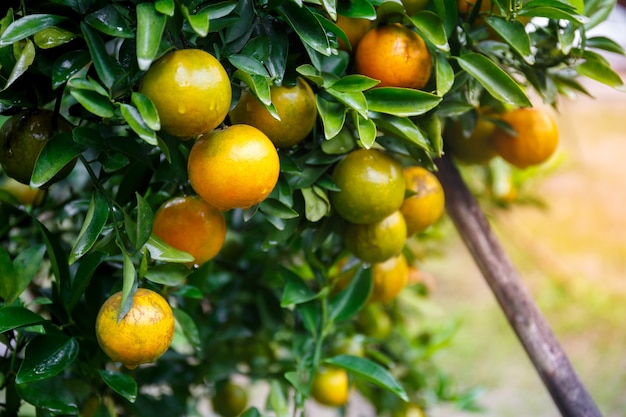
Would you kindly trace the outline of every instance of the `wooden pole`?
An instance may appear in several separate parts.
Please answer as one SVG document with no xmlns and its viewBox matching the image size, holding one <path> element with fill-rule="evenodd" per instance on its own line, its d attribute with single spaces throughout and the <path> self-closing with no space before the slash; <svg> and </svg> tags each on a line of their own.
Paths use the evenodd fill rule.
<svg viewBox="0 0 626 417">
<path fill-rule="evenodd" d="M 445 157 L 436 161 L 439 170 L 437 175 L 445 191 L 447 212 L 486 280 L 508 320 L 563 417 L 601 417 L 601 413 L 573 368 L 570 362 L 523 282 L 520 276 L 489 226 L 486 218 L 449 157 Z"/>
</svg>

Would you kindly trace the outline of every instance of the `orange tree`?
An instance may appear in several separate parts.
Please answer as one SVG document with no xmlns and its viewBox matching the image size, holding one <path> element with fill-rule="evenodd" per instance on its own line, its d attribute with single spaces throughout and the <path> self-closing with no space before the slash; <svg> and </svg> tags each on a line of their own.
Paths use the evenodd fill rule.
<svg viewBox="0 0 626 417">
<path fill-rule="evenodd" d="M 224 415 L 302 415 L 311 393 L 320 388 L 314 376 L 327 367 L 347 373 L 334 404 L 340 406 L 355 388 L 362 391 L 380 415 L 403 415 L 446 400 L 473 409 L 473 393 L 457 391 L 430 359 L 450 338 L 450 331 L 419 323 L 419 286 L 412 286 L 394 300 L 368 302 L 373 285 L 371 265 L 350 255 L 342 235 L 348 221 L 332 204 L 346 199 L 333 173 L 338 162 L 357 149 L 377 149 L 402 167 L 420 166 L 430 170 L 446 148 L 441 132 L 453 122 L 469 137 L 483 108 L 496 114 L 531 105 L 528 92 L 553 105 L 561 95 L 586 94 L 578 79 L 581 75 L 618 88 L 622 82 L 599 52 L 624 53 L 618 44 L 604 37 L 587 37 L 587 31 L 605 19 L 615 1 L 504 0 L 464 4 L 461 14 L 456 0 L 432 0 L 421 4 L 386 1 L 244 0 L 240 1 L 158 0 L 153 2 L 91 0 L 9 1 L 0 22 L 0 150 L 4 174 L 42 192 L 36 204 L 15 194 L 15 187 L 1 190 L 0 309 L 0 410 L 14 416 L 21 407 L 36 407 L 38 415 L 185 415 L 208 395 Z M 155 291 L 170 305 L 176 325 L 171 348 L 138 353 L 128 370 L 107 356 L 97 341 L 103 337 L 133 351 L 144 349 L 132 338 L 138 334 L 167 342 L 170 336 L 160 332 L 170 324 L 133 316 L 134 331 L 117 331 L 134 309 L 138 288 Z M 233 122 L 227 115 L 241 99 L 252 100 L 276 120 L 289 117 L 283 133 L 273 127 L 273 138 L 298 127 L 307 136 L 275 149 L 264 131 Z M 220 203 L 205 210 L 201 204 L 168 233 L 179 233 L 169 244 L 152 229 L 156 212 L 173 198 L 197 195 Z M 227 230 L 207 231 L 220 250 L 200 262 L 174 242 L 202 238 L 205 214 L 222 210 Z M 377 178 L 364 178 L 353 198 L 372 203 L 361 210 L 377 222 L 400 208 L 401 201 L 380 211 L 376 193 L 389 193 L 389 185 Z M 294 106 L 309 115 L 283 111 L 284 103 L 273 103 L 273 90 L 308 83 L 316 103 Z M 263 407 L 245 405 L 247 395 L 227 389 L 242 377 L 250 383 L 265 381 L 270 390 Z M 355 46 L 336 23 L 339 17 L 369 20 L 373 33 Z M 95 330 L 101 305 L 119 291 L 117 318 Z M 396 51 L 384 51 L 396 34 L 416 54 L 406 69 Z M 516 139 L 515 126 L 494 116 L 497 129 Z M 335 289 L 337 276 L 348 272 L 352 278 L 346 286 Z M 45 127 L 29 121 L 37 114 L 51 115 Z M 402 252 L 413 269 L 417 260 L 407 244 Z M 237 406 L 221 407 L 230 399 L 218 397 L 234 392 Z M 505 163 L 498 159 L 483 166 L 489 172 Z M 384 33 L 384 42 L 370 42 Z M 357 73 L 360 69 L 381 79 Z M 391 277 L 401 283 L 409 277 Z"/>
</svg>

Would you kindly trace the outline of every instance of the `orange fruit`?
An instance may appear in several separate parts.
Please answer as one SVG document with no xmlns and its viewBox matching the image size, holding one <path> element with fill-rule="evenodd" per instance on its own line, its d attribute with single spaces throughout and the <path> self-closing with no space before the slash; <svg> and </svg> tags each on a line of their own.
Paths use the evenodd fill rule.
<svg viewBox="0 0 626 417">
<path fill-rule="evenodd" d="M 118 322 L 122 293 L 118 292 L 109 297 L 100 308 L 96 321 L 96 334 L 98 342 L 102 349 L 113 361 L 120 362 L 129 369 L 133 369 L 141 364 L 154 362 L 168 349 L 173 339 L 175 327 L 175 322 L 172 310 L 168 303 L 162 296 L 155 292 L 144 288 L 138 288 L 134 295 L 131 308 L 122 320 Z"/>
<path fill-rule="evenodd" d="M 382 262 L 400 253 L 404 246 L 407 235 L 407 227 L 403 216 L 400 211 L 396 211 L 379 221 L 366 224 L 356 224 L 350 223 L 345 226 L 344 239 L 347 248 L 357 257 L 363 261 L 373 263 Z"/>
<path fill-rule="evenodd" d="M 444 141 L 446 148 L 453 157 L 462 163 L 482 165 L 488 163 L 497 153 L 492 141 L 495 124 L 483 117 L 479 117 L 473 130 L 469 136 L 466 136 L 464 131 L 460 122 L 453 122 L 449 125 L 445 135 Z"/>
<path fill-rule="evenodd" d="M 212 400 L 213 409 L 221 416 L 226 417 L 237 417 L 244 411 L 248 403 L 248 396 L 246 390 L 241 386 L 230 381 L 218 388 L 215 396 Z"/>
<path fill-rule="evenodd" d="M 197 196 L 175 197 L 167 201 L 159 208 L 154 217 L 153 232 L 171 246 L 191 254 L 194 258 L 193 264 L 199 266 L 216 256 L 224 244 L 226 233 L 226 225 L 223 213 Z"/>
<path fill-rule="evenodd" d="M 406 184 L 406 190 L 413 193 L 404 200 L 400 209 L 405 219 L 407 228 L 407 236 L 411 236 L 414 234 L 425 230 L 437 221 L 443 213 L 445 204 L 445 199 L 442 187 L 438 179 L 429 171 L 419 166 L 404 167 L 403 173 Z"/>
<path fill-rule="evenodd" d="M 218 60 L 206 51 L 195 49 L 184 49 L 168 53 L 153 63 L 149 70 L 144 74 L 139 87 L 139 92 L 150 98 L 156 107 L 161 123 L 161 129 L 165 132 L 175 136 L 186 137 L 196 136 L 211 131 L 224 121 L 230 107 L 232 93 L 230 81 L 224 68 Z"/>
<path fill-rule="evenodd" d="M 27 110 L 11 117 L 0 127 L 0 162 L 7 176 L 29 186 L 35 165 L 44 146 L 59 132 L 70 132 L 72 127 L 64 118 L 57 116 L 51 110 Z M 77 162 L 75 158 L 56 174 L 43 188 L 68 176 Z"/>
<path fill-rule="evenodd" d="M 372 21 L 361 18 L 353 18 L 338 14 L 337 17 L 336 24 L 344 33 L 348 39 L 350 45 L 347 45 L 343 39 L 339 38 L 339 49 L 347 51 L 354 51 L 359 42 L 363 37 L 372 27 Z"/>
<path fill-rule="evenodd" d="M 345 405 L 348 401 L 349 395 L 349 378 L 347 373 L 344 369 L 330 366 L 320 367 L 313 377 L 311 388 L 311 395 L 318 403 L 333 407 L 337 407 Z"/>
<path fill-rule="evenodd" d="M 46 194 L 46 191 L 38 188 L 33 188 L 28 185 L 23 184 L 7 176 L 0 184 L 0 190 L 7 192 L 17 199 L 20 204 L 27 206 L 37 207 L 42 204 Z"/>
<path fill-rule="evenodd" d="M 404 179 L 402 175 L 402 168 L 398 161 L 384 151 L 373 149 L 358 149 L 347 154 L 334 168 L 332 176 L 340 191 L 330 193 L 330 200 L 333 207 L 340 216 L 352 223 L 361 224 L 371 223 L 382 220 L 398 209 L 402 203 L 404 196 Z"/>
<path fill-rule="evenodd" d="M 423 39 L 415 32 L 400 24 L 392 24 L 379 26 L 367 32 L 356 47 L 355 62 L 356 72 L 380 81 L 377 87 L 392 86 L 419 89 L 425 86 L 429 79 L 432 71 L 432 62 L 430 52 Z"/>
<path fill-rule="evenodd" d="M 304 140 L 311 131 L 317 118 L 317 110 L 315 96 L 309 84 L 298 76 L 296 85 L 292 87 L 282 86 L 271 86 L 271 101 L 281 119 L 276 119 L 272 115 L 260 101 L 248 92 L 244 92 L 236 106 L 230 113 L 230 119 L 233 124 L 245 124 L 253 126 L 260 130 L 279 148 L 288 148 Z"/>
<path fill-rule="evenodd" d="M 475 6 L 478 1 L 476 0 L 458 0 L 457 4 L 458 8 L 459 15 L 466 15 L 470 13 Z M 491 0 L 482 0 L 480 6 L 479 13 L 484 13 L 490 11 L 492 8 L 492 4 Z"/>
<path fill-rule="evenodd" d="M 534 108 L 519 108 L 507 112 L 502 115 L 501 120 L 509 124 L 518 135 L 515 136 L 500 128 L 494 130 L 493 142 L 498 154 L 509 163 L 519 168 L 524 168 L 545 162 L 555 151 L 558 145 L 559 137 L 558 127 L 550 114 L 545 110 Z"/>
<path fill-rule="evenodd" d="M 248 208 L 263 201 L 273 189 L 278 180 L 280 167 L 278 154 L 274 145 L 266 135 L 256 128 L 245 124 L 238 124 L 208 133 L 197 139 L 190 152 L 188 162 L 188 172 L 191 185 L 197 194 L 209 204 L 223 211 L 235 208 Z"/>
<path fill-rule="evenodd" d="M 373 289 L 368 302 L 376 302 L 389 303 L 394 299 L 407 284 L 409 275 L 409 266 L 403 254 L 400 254 L 381 263 L 372 264 Z"/>
</svg>

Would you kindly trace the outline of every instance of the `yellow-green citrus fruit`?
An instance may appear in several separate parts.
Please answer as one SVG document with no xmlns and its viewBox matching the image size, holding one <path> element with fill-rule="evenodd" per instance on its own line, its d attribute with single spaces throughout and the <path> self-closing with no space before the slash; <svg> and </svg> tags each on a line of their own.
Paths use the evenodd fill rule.
<svg viewBox="0 0 626 417">
<path fill-rule="evenodd" d="M 356 324 L 358 329 L 365 335 L 372 338 L 381 340 L 387 338 L 391 333 L 393 326 L 391 318 L 385 309 L 382 303 L 370 303 L 363 308 L 357 317 Z"/>
<path fill-rule="evenodd" d="M 398 255 L 404 246 L 407 236 L 407 230 L 406 223 L 403 216 L 400 211 L 396 211 L 379 221 L 366 224 L 357 224 L 351 223 L 347 224 L 344 234 L 344 240 L 347 248 L 357 257 L 363 261 L 373 263 L 383 262 L 392 257 Z"/>
<path fill-rule="evenodd" d="M 384 219 L 399 208 L 404 198 L 404 179 L 402 173 L 402 168 L 398 161 L 384 151 L 373 149 L 359 149 L 349 153 L 335 167 L 332 176 L 340 191 L 330 193 L 330 199 L 333 207 L 339 215 L 351 223 L 362 224 L 372 223 Z"/>
<path fill-rule="evenodd" d="M 362 38 L 372 27 L 372 21 L 361 18 L 353 18 L 338 14 L 337 17 L 336 24 L 344 33 L 348 39 L 349 45 L 346 44 L 343 39 L 339 38 L 339 49 L 346 51 L 354 51 L 359 42 Z"/>
<path fill-rule="evenodd" d="M 131 308 L 121 321 L 118 321 L 122 296 L 121 292 L 116 293 L 107 299 L 101 307 L 96 320 L 96 334 L 98 342 L 102 349 L 113 361 L 121 363 L 129 369 L 133 369 L 142 364 L 154 362 L 168 349 L 173 339 L 175 327 L 175 322 L 172 310 L 168 303 L 162 296 L 155 292 L 147 289 L 139 288 L 134 295 Z"/>
<path fill-rule="evenodd" d="M 248 402 L 248 396 L 246 390 L 241 386 L 230 381 L 219 388 L 212 400 L 213 409 L 222 417 L 238 417 L 246 409 Z"/>
<path fill-rule="evenodd" d="M 409 267 L 405 257 L 402 253 L 381 263 L 372 264 L 373 289 L 368 302 L 377 302 L 388 303 L 395 299 L 406 285 L 409 277 Z"/>
<path fill-rule="evenodd" d="M 161 129 L 165 132 L 178 137 L 192 137 L 211 131 L 223 122 L 231 105 L 232 91 L 229 78 L 224 68 L 218 60 L 206 51 L 195 49 L 183 49 L 168 53 L 153 63 L 143 77 L 138 91 L 150 98 L 156 107 L 160 119 Z"/>
<path fill-rule="evenodd" d="M 230 119 L 233 124 L 246 124 L 256 127 L 261 131 L 279 148 L 289 148 L 304 140 L 311 131 L 317 118 L 317 110 L 315 96 L 310 86 L 299 76 L 295 86 L 272 86 L 270 90 L 271 94 L 271 100 L 281 120 L 276 119 L 272 115 L 260 101 L 248 92 L 244 92 L 236 106 L 230 113 Z"/>
<path fill-rule="evenodd" d="M 46 190 L 31 187 L 9 177 L 7 177 L 0 182 L 0 190 L 7 192 L 17 199 L 20 204 L 27 206 L 38 207 L 43 203 L 46 194 Z"/>
<path fill-rule="evenodd" d="M 432 225 L 440 218 L 443 213 L 445 205 L 445 199 L 443 190 L 439 181 L 431 172 L 419 166 L 405 167 L 403 171 L 407 191 L 414 194 L 407 197 L 404 201 L 400 209 L 405 219 L 407 230 L 407 236 L 411 236 L 414 234 L 425 230 Z"/>
<path fill-rule="evenodd" d="M 470 164 L 484 165 L 497 155 L 496 149 L 493 144 L 493 135 L 496 125 L 489 120 L 483 117 L 479 117 L 473 130 L 469 136 L 465 136 L 460 122 L 453 122 L 447 126 L 444 143 L 448 152 L 457 160 L 463 163 Z"/>
<path fill-rule="evenodd" d="M 255 127 L 242 124 L 228 127 L 205 134 L 196 140 L 190 152 L 188 162 L 188 173 L 192 188 L 203 199 L 211 205 L 223 211 L 238 208 L 248 208 L 263 201 L 273 189 L 278 181 L 280 166 L 277 150 L 268 137 Z"/>
<path fill-rule="evenodd" d="M 311 388 L 311 395 L 318 403 L 333 407 L 337 407 L 345 405 L 348 401 L 349 395 L 349 378 L 347 372 L 343 369 L 329 366 L 327 367 L 320 367 L 314 376 Z"/>
</svg>

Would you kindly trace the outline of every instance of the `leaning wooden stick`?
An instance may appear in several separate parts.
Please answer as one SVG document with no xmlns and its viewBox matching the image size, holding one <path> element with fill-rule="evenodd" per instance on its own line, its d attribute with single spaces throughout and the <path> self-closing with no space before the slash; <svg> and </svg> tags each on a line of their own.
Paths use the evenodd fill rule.
<svg viewBox="0 0 626 417">
<path fill-rule="evenodd" d="M 489 285 L 509 322 L 513 328 L 563 417 L 600 417 L 601 413 L 573 368 L 569 360 L 510 260 L 492 231 L 483 213 L 455 167 L 449 158 L 445 157 L 437 161 L 438 175 L 446 196 L 446 208 L 449 215 Z"/>
</svg>

